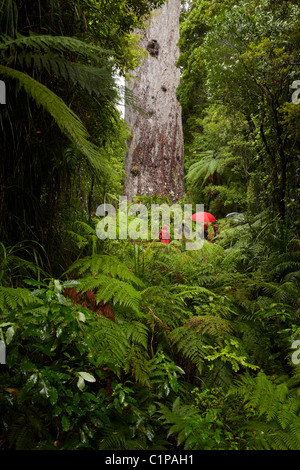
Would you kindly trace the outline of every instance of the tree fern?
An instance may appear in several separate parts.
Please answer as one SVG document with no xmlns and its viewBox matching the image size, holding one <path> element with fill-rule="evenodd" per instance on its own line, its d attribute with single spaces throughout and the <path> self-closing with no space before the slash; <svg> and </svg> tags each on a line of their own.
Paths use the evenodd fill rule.
<svg viewBox="0 0 300 470">
<path fill-rule="evenodd" d="M 82 153 L 86 156 L 93 167 L 97 169 L 109 171 L 108 167 L 105 163 L 105 156 L 95 145 L 88 140 L 88 133 L 84 126 L 76 114 L 66 105 L 62 99 L 45 86 L 24 73 L 0 64 L 0 73 L 10 78 L 17 80 L 20 86 L 24 88 L 27 93 L 35 100 L 37 105 L 42 107 L 52 116 L 59 127 Z"/>
<path fill-rule="evenodd" d="M 31 66 L 39 71 L 44 70 L 51 76 L 51 75 L 62 78 L 67 82 L 73 83 L 75 85 L 79 85 L 90 94 L 98 95 L 107 98 L 111 103 L 118 102 L 117 90 L 113 79 L 108 70 L 108 67 L 92 67 L 88 65 L 77 63 L 72 63 L 52 53 L 41 54 L 24 52 L 18 55 L 18 60 L 21 66 L 28 68 Z"/>
<path fill-rule="evenodd" d="M 200 160 L 192 165 L 191 166 L 187 175 L 187 180 L 191 183 L 196 184 L 201 178 L 202 182 L 202 186 L 204 185 L 208 178 L 212 175 L 219 169 L 220 165 L 220 156 L 215 156 L 214 151 L 208 150 L 210 151 L 203 152 L 199 154 L 199 157 L 203 157 Z"/>
<path fill-rule="evenodd" d="M 99 95 L 106 99 L 109 103 L 117 105 L 120 100 L 119 93 L 124 94 L 124 90 L 120 89 L 117 85 L 113 76 L 112 68 L 113 66 L 109 58 L 112 52 L 90 43 L 87 43 L 73 37 L 44 35 L 29 33 L 28 36 L 17 34 L 15 38 L 5 35 L 0 35 L 0 53 L 5 54 L 6 51 L 12 48 L 20 48 L 19 54 L 14 55 L 13 61 L 5 59 L 5 64 L 16 67 L 16 63 L 30 70 L 35 67 L 39 72 L 46 71 L 50 76 L 53 75 L 58 78 L 62 78 L 67 82 L 78 84 L 89 93 Z M 136 98 L 132 94 L 125 86 L 126 103 L 137 108 Z M 76 61 L 72 61 L 72 54 L 76 56 Z M 67 60 L 68 55 L 71 57 Z"/>
<path fill-rule="evenodd" d="M 101 48 L 92 44 L 84 42 L 73 37 L 63 36 L 42 35 L 30 33 L 26 36 L 17 33 L 15 38 L 10 36 L 2 34 L 0 37 L 0 51 L 4 51 L 8 50 L 12 47 L 19 47 L 23 50 L 27 48 L 48 52 L 50 49 L 62 53 L 68 51 L 72 52 L 79 56 L 86 58 L 93 58 L 97 61 L 99 61 L 99 55 L 103 56 L 104 52 L 107 56 L 110 51 L 105 51 Z"/>
</svg>

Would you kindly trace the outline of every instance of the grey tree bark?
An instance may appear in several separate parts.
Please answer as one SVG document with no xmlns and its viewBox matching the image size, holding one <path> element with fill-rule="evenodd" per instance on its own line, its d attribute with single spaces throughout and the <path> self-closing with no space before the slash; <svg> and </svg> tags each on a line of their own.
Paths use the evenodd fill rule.
<svg viewBox="0 0 300 470">
<path fill-rule="evenodd" d="M 179 54 L 179 49 L 177 45 L 179 38 L 179 19 L 181 0 L 170 0 L 151 15 L 148 28 L 142 32 L 141 45 L 149 53 L 139 69 L 134 72 L 134 79 L 127 85 L 136 97 L 138 106 L 143 109 L 145 114 L 141 113 L 129 106 L 125 107 L 125 119 L 130 127 L 132 136 L 127 143 L 128 151 L 125 156 L 125 182 L 124 193 L 130 202 L 135 195 L 149 195 L 160 194 L 169 195 L 173 201 L 184 196 L 184 171 L 183 138 L 181 108 L 176 97 L 176 92 L 180 79 L 180 72 L 176 65 Z"/>
</svg>

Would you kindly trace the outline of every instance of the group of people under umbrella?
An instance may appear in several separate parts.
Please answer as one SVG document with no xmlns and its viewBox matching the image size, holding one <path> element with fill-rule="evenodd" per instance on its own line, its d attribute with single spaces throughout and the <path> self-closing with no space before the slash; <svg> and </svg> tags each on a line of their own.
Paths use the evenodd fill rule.
<svg viewBox="0 0 300 470">
<path fill-rule="evenodd" d="M 192 221 L 196 221 L 204 223 L 203 231 L 200 235 L 200 237 L 205 239 L 211 241 L 219 234 L 218 226 L 217 222 L 215 218 L 211 213 L 203 211 L 204 212 L 197 212 L 193 214 L 190 218 Z M 169 244 L 171 240 L 170 241 L 170 236 L 167 225 L 163 225 L 162 229 L 159 233 L 159 238 L 162 243 Z M 178 235 L 185 235 L 189 236 L 190 231 L 184 219 L 181 226 L 178 231 Z M 208 224 L 214 223 L 213 228 L 213 234 L 209 235 L 208 230 Z"/>
<path fill-rule="evenodd" d="M 196 221 L 204 223 L 203 231 L 199 236 L 211 242 L 214 242 L 214 240 L 219 234 L 219 230 L 216 218 L 212 214 L 208 212 L 203 211 L 194 213 L 190 218 L 192 221 Z M 159 238 L 162 243 L 169 244 L 171 240 L 167 225 L 163 225 L 162 229 L 159 233 Z M 225 217 L 230 219 L 237 222 L 241 222 L 245 220 L 244 214 L 237 212 L 232 212 L 228 214 Z M 184 219 L 182 225 L 179 230 L 178 233 L 179 236 L 184 234 L 189 236 L 190 231 Z M 209 234 L 208 231 L 208 224 L 213 224 L 213 232 Z"/>
</svg>

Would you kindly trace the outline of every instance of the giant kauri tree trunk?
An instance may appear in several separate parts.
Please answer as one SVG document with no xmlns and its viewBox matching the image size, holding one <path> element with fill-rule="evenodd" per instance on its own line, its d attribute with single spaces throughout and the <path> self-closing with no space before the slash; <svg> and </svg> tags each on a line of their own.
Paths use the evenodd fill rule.
<svg viewBox="0 0 300 470">
<path fill-rule="evenodd" d="M 153 13 L 149 22 L 148 28 L 142 32 L 141 45 L 148 53 L 147 57 L 134 73 L 134 79 L 126 85 L 132 90 L 143 113 L 127 106 L 125 110 L 125 119 L 131 129 L 131 138 L 128 142 L 128 151 L 125 157 L 125 184 L 124 193 L 130 201 L 136 195 L 167 195 L 174 201 L 184 195 L 183 137 L 180 105 L 176 97 L 176 92 L 180 79 L 180 72 L 176 65 L 179 54 L 179 50 L 177 45 L 179 38 L 179 28 L 180 0 L 169 0 L 163 7 Z"/>
</svg>

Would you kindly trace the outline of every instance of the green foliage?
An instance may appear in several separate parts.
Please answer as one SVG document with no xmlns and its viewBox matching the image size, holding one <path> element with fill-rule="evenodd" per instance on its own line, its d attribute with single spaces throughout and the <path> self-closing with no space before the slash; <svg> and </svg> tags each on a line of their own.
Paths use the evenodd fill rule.
<svg viewBox="0 0 300 470">
<path fill-rule="evenodd" d="M 298 276 L 299 266 L 299 251 L 288 251 L 293 244 L 287 243 L 287 249 L 276 253 L 270 234 L 275 233 L 273 225 L 263 213 L 260 218 L 229 225 L 226 220 L 220 224 L 222 237 L 213 244 L 206 242 L 200 251 L 158 250 L 150 244 L 144 251 L 144 265 L 142 270 L 134 270 L 136 262 L 128 252 L 128 241 L 114 243 L 114 254 L 105 254 L 94 242 L 93 228 L 81 224 L 91 245 L 90 255 L 78 259 L 64 275 L 64 279 L 46 281 L 18 277 L 18 287 L 12 287 L 7 278 L 0 290 L 0 335 L 7 347 L 7 363 L 1 371 L 0 384 L 1 422 L 4 448 L 19 449 L 52 449 L 59 445 L 61 449 L 168 449 L 183 448 L 187 450 L 280 449 L 295 449 L 299 448 L 297 374 L 289 356 L 293 339 L 299 336 Z"/>
<path fill-rule="evenodd" d="M 33 275 L 39 279 L 40 276 L 45 275 L 41 253 L 43 253 L 41 246 L 37 244 L 36 246 L 30 242 L 23 241 L 13 246 L 6 246 L 2 243 L 0 243 L 0 250 L 1 255 L 0 260 L 0 286 L 9 286 L 7 285 L 15 286 L 18 284 L 18 280 L 23 277 Z M 35 261 L 31 263 L 30 258 Z"/>
<path fill-rule="evenodd" d="M 287 88 L 294 77 L 293 61 L 297 59 L 298 34 L 295 25 L 299 7 L 289 2 L 219 1 L 196 1 L 182 10 L 181 49 L 182 83 L 177 93 L 183 105 L 187 155 L 187 185 L 195 201 L 205 199 L 218 219 L 220 234 L 198 250 L 185 251 L 183 245 L 174 243 L 167 247 L 156 241 L 102 240 L 97 237 L 95 208 L 103 201 L 115 204 L 122 187 L 124 141 L 129 131 L 115 112 L 116 96 L 113 77 L 116 70 L 126 75 L 141 53 L 132 49 L 132 28 L 141 26 L 143 15 L 163 2 L 97 2 L 78 0 L 61 7 L 55 2 L 47 3 L 51 15 L 44 17 L 32 1 L 26 13 L 21 3 L 13 15 L 13 2 L 0 1 L 1 42 L 0 47 L 0 69 L 11 77 L 8 106 L 1 108 L 3 170 L 1 190 L 10 191 L 12 184 L 19 189 L 20 208 L 10 192 L 0 198 L 9 206 L 14 219 L 2 218 L 1 230 L 16 236 L 7 243 L 0 242 L 0 339 L 6 346 L 6 364 L 0 365 L 0 449 L 77 450 L 299 450 L 299 366 L 292 361 L 293 343 L 300 335 L 299 282 L 299 236 L 296 210 L 296 153 L 299 138 L 292 131 L 298 111 L 288 104 Z M 149 208 L 154 203 L 172 203 L 168 197 L 137 198 Z M 26 231 L 44 243 L 18 242 Z M 221 218 L 232 210 L 244 211 L 240 219 Z M 115 170 L 106 177 L 103 161 Z M 19 104 L 18 120 L 14 121 L 16 98 Z M 52 208 L 41 217 L 40 208 Z M 10 180 L 10 171 L 17 180 Z"/>
<path fill-rule="evenodd" d="M 24 239 L 34 239 L 44 246 L 56 276 L 61 275 L 62 267 L 72 263 L 74 254 L 67 238 L 62 235 L 72 225 L 74 217 L 89 223 L 98 204 L 106 198 L 107 193 L 122 192 L 124 174 L 123 161 L 128 130 L 118 108 L 125 92 L 117 84 L 116 75 L 124 76 L 137 61 L 140 54 L 135 51 L 136 40 L 132 38 L 133 28 L 142 26 L 144 15 L 161 5 L 163 1 L 135 2 L 98 2 L 82 0 L 59 3 L 48 0 L 44 2 L 34 1 L 28 5 L 9 2 L 1 2 L 0 15 L 1 34 L 0 43 L 0 74 L 6 85 L 7 104 L 1 107 L 0 120 L 2 138 L 0 146 L 1 166 L 2 209 L 0 219 L 1 240 L 12 245 Z M 126 93 L 126 100 L 133 104 L 133 97 Z"/>
<path fill-rule="evenodd" d="M 60 98 L 51 92 L 48 88 L 34 80 L 26 74 L 0 64 L 0 73 L 10 78 L 18 80 L 20 87 L 24 87 L 25 91 L 35 100 L 37 105 L 45 108 L 54 119 L 59 128 L 69 136 L 80 152 L 88 158 L 94 168 L 103 168 L 103 162 L 101 162 L 101 155 L 95 146 L 89 143 L 87 139 L 88 135 L 84 127 L 78 118 L 66 105 Z"/>
<path fill-rule="evenodd" d="M 205 201 L 206 207 L 220 217 L 224 216 L 224 206 L 229 212 L 249 209 L 254 213 L 271 205 L 276 213 L 293 225 L 289 209 L 297 199 L 297 150 L 299 146 L 298 125 L 295 120 L 297 110 L 292 102 L 292 85 L 297 73 L 295 66 L 300 54 L 295 40 L 300 6 L 290 2 L 281 2 L 275 9 L 269 0 L 260 2 L 252 1 L 224 2 L 199 0 L 192 3 L 182 19 L 180 44 L 181 52 L 179 63 L 183 69 L 181 84 L 178 91 L 178 96 L 183 107 L 183 118 L 186 141 L 186 166 L 188 172 L 188 188 L 193 194 L 195 200 L 201 199 Z"/>
<path fill-rule="evenodd" d="M 250 410 L 250 419 L 247 423 L 247 428 L 251 430 L 255 447 L 262 450 L 297 450 L 300 446 L 300 432 L 299 409 L 300 403 L 298 394 L 292 393 L 286 382 L 277 381 L 269 377 L 260 372 L 255 378 L 245 375 L 237 386 L 237 392 L 242 398 L 246 404 L 246 409 Z"/>
<path fill-rule="evenodd" d="M 234 403 L 231 399 L 222 392 L 222 389 L 215 388 L 212 393 L 208 388 L 202 391 L 195 387 L 192 393 L 192 397 L 193 404 L 189 405 L 181 404 L 178 397 L 174 402 L 170 410 L 164 405 L 160 405 L 160 412 L 165 426 L 169 429 L 168 435 L 176 435 L 176 445 L 180 448 L 187 450 L 249 450 L 254 448 L 249 446 L 248 441 L 250 433 L 236 427 L 236 419 L 238 415 L 242 410 L 238 403 Z"/>
</svg>

